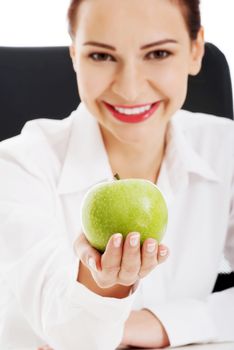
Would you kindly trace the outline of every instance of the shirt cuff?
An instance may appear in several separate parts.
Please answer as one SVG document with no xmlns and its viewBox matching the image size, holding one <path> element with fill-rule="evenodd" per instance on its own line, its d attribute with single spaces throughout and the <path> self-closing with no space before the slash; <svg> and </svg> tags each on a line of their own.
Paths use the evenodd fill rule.
<svg viewBox="0 0 234 350">
<path fill-rule="evenodd" d="M 211 315 L 209 313 L 207 303 L 200 300 L 194 299 L 185 299 L 179 300 L 165 303 L 165 304 L 154 305 L 154 307 L 147 307 L 162 323 L 166 331 L 170 341 L 170 345 L 174 347 L 179 346 L 196 343 L 205 343 L 217 341 L 216 337 L 217 335 L 216 329 L 213 323 Z"/>
<path fill-rule="evenodd" d="M 88 289 L 87 287 L 77 281 L 76 281 L 79 262 L 80 261 L 76 261 L 75 273 L 72 277 L 68 291 L 67 296 L 70 304 L 74 307 L 85 309 L 89 313 L 101 321 L 110 322 L 114 322 L 125 321 L 128 317 L 131 311 L 132 306 L 139 291 L 141 282 L 137 281 L 133 286 L 130 292 L 129 296 L 121 299 L 112 297 L 104 297 L 97 294 Z"/>
</svg>

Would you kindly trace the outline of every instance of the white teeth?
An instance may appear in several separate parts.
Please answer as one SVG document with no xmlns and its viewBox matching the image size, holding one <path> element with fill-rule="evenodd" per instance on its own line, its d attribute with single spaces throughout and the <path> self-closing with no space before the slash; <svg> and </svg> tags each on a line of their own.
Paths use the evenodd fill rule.
<svg viewBox="0 0 234 350">
<path fill-rule="evenodd" d="M 114 107 L 115 110 L 122 114 L 130 115 L 134 115 L 143 113 L 149 110 L 150 110 L 150 109 L 152 105 L 148 105 L 148 106 L 137 108 L 120 108 Z"/>
</svg>

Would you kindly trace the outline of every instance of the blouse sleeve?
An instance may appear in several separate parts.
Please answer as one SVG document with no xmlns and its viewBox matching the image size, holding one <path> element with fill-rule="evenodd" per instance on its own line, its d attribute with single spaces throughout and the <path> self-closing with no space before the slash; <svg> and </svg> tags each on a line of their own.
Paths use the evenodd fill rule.
<svg viewBox="0 0 234 350">
<path fill-rule="evenodd" d="M 76 281 L 78 263 L 66 235 L 56 217 L 56 207 L 55 194 L 52 190 L 52 185 L 43 178 L 28 169 L 11 155 L 0 150 L 0 267 L 1 278 L 12 292 L 21 310 L 23 316 L 29 323 L 34 333 L 57 350 L 69 350 L 82 349 L 91 350 L 96 349 L 109 350 L 114 349 L 121 343 L 124 323 L 130 312 L 135 296 L 135 292 L 127 298 L 119 299 L 102 297 L 90 291 L 84 286 Z"/>
<path fill-rule="evenodd" d="M 209 295 L 203 300 L 190 298 L 177 300 L 172 300 L 164 304 L 149 308 L 162 322 L 168 334 L 170 340 L 171 346 L 180 346 L 195 343 L 220 342 L 234 342 L 234 288 L 230 288 L 225 290 L 213 293 Z M 234 174 L 233 176 L 230 191 L 231 198 L 230 203 L 230 213 L 225 245 L 224 250 L 224 254 L 233 272 L 234 270 Z"/>
</svg>

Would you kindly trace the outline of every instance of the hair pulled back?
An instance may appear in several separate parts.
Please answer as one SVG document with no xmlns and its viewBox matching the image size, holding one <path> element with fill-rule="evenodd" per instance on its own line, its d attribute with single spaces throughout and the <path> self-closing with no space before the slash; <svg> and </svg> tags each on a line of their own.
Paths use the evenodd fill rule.
<svg viewBox="0 0 234 350">
<path fill-rule="evenodd" d="M 172 2 L 176 2 L 181 6 L 182 10 L 186 23 L 189 33 L 191 40 L 195 40 L 197 37 L 198 32 L 201 26 L 200 4 L 200 0 L 171 0 Z M 70 7 L 69 5 L 68 13 L 67 18 L 68 16 L 69 33 L 72 38 L 75 36 L 76 22 L 78 7 L 82 1 L 86 1 L 84 0 L 71 0 Z"/>
</svg>

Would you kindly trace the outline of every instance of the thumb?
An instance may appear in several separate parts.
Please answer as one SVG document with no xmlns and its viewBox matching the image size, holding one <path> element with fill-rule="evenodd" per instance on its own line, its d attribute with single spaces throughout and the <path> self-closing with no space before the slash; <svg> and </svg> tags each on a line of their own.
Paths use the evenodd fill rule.
<svg viewBox="0 0 234 350">
<path fill-rule="evenodd" d="M 91 271 L 96 271 L 101 270 L 101 255 L 96 249 L 91 246 L 86 237 L 82 232 L 77 238 L 74 244 L 74 251 L 76 255 L 87 268 Z"/>
</svg>

